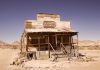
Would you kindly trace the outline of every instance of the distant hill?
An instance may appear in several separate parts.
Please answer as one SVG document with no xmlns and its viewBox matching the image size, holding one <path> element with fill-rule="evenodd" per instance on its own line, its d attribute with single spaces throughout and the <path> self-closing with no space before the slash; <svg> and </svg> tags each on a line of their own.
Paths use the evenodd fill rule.
<svg viewBox="0 0 100 70">
<path fill-rule="evenodd" d="M 5 45 L 6 43 L 2 41 L 0 41 L 0 45 Z"/>
<path fill-rule="evenodd" d="M 11 43 L 12 48 L 15 49 L 20 49 L 20 42 L 19 41 L 15 41 Z"/>
<path fill-rule="evenodd" d="M 84 41 L 79 41 L 79 46 L 100 46 L 100 40 L 96 41 L 86 40 L 82 40 Z"/>
<path fill-rule="evenodd" d="M 19 41 L 15 41 L 10 44 L 12 45 L 20 45 L 20 42 Z"/>
<path fill-rule="evenodd" d="M 0 48 L 6 48 L 10 47 L 10 44 L 4 42 L 0 40 Z"/>
<path fill-rule="evenodd" d="M 84 41 L 80 41 L 79 40 L 78 45 L 81 49 L 100 49 L 100 40 L 95 41 L 87 40 L 82 40 Z"/>
<path fill-rule="evenodd" d="M 0 48 L 8 48 L 19 49 L 20 47 L 20 42 L 19 41 L 15 41 L 10 44 L 7 43 L 0 40 Z"/>
</svg>

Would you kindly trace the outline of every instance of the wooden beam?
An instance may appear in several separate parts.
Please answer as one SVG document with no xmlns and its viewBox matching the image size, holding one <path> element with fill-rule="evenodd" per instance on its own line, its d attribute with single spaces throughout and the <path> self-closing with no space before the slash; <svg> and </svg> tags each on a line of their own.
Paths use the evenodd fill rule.
<svg viewBox="0 0 100 70">
<path fill-rule="evenodd" d="M 71 36 L 69 34 L 69 48 L 70 46 L 69 51 L 70 52 L 69 55 L 68 60 L 70 60 L 71 56 L 71 47 L 72 49 L 71 42 Z"/>
<path fill-rule="evenodd" d="M 61 39 L 60 48 L 61 46 L 61 42 L 63 44 L 63 37 L 61 35 Z M 59 49 L 62 50 L 62 49 L 63 48 Z M 65 45 L 63 45 L 63 46 L 64 46 Z"/>
<path fill-rule="evenodd" d="M 63 43 L 63 37 L 61 35 L 61 43 Z"/>
<path fill-rule="evenodd" d="M 40 35 L 38 38 L 38 42 L 39 50 L 39 58 L 40 56 Z"/>
<path fill-rule="evenodd" d="M 28 53 L 28 34 L 26 34 L 27 45 L 26 46 L 26 50 Z"/>
<path fill-rule="evenodd" d="M 49 40 L 49 34 L 48 36 L 48 56 L 50 59 L 50 51 Z"/>
<path fill-rule="evenodd" d="M 76 48 L 77 46 L 76 50 L 76 54 L 77 58 L 79 57 L 78 53 L 79 49 L 78 42 L 78 33 L 77 35 L 77 44 Z"/>
<path fill-rule="evenodd" d="M 56 46 L 57 48 L 57 35 L 55 35 L 55 40 Z"/>
<path fill-rule="evenodd" d="M 74 48 L 73 37 L 71 35 L 71 44 L 74 50 Z"/>
</svg>

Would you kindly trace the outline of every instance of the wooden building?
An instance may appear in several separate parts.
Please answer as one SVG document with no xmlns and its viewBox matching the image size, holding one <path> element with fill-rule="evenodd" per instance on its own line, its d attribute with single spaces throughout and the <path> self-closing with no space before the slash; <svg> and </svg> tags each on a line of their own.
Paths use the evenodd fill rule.
<svg viewBox="0 0 100 70">
<path fill-rule="evenodd" d="M 33 53 L 35 50 L 36 54 L 36 55 L 38 59 L 47 59 L 51 57 L 52 57 L 53 54 L 60 55 L 58 52 L 62 52 L 62 55 L 69 56 L 73 56 L 75 53 L 76 48 L 77 50 L 78 41 L 78 32 L 72 30 L 71 26 L 70 25 L 70 21 L 61 21 L 60 19 L 60 15 L 54 14 L 42 13 L 38 13 L 37 16 L 37 20 L 25 20 L 25 25 L 24 30 L 21 37 L 21 52 L 28 52 L 32 51 Z M 73 42 L 75 35 L 76 37 L 75 41 L 76 39 L 77 41 L 77 42 Z"/>
</svg>

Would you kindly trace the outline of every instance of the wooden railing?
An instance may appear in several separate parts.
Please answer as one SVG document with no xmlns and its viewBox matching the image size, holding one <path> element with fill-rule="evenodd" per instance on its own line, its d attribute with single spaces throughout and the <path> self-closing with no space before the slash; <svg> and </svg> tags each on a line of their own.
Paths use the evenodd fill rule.
<svg viewBox="0 0 100 70">
<path fill-rule="evenodd" d="M 48 43 L 49 45 L 55 53 L 56 55 L 56 52 L 52 45 L 50 44 L 52 43 Z"/>
<path fill-rule="evenodd" d="M 62 44 L 64 43 L 60 43 L 60 45 L 63 50 L 62 50 L 65 55 L 67 56 L 67 51 L 64 45 Z"/>
</svg>

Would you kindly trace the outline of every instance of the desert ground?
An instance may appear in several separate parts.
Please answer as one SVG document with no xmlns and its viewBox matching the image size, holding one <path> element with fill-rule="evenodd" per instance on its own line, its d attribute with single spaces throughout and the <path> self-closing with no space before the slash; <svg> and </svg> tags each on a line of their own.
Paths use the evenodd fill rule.
<svg viewBox="0 0 100 70">
<path fill-rule="evenodd" d="M 14 59 L 18 57 L 19 50 L 17 49 L 1 49 L 0 47 L 0 70 L 24 70 L 22 68 L 18 66 L 15 66 L 13 65 L 14 66 L 10 65 L 13 61 Z"/>
<path fill-rule="evenodd" d="M 68 61 L 65 59 L 62 60 L 62 62 L 59 58 L 58 61 L 54 62 L 50 61 L 50 59 L 48 60 L 34 60 L 28 61 L 19 66 L 15 65 L 11 65 L 11 64 L 15 58 L 17 58 L 20 51 L 17 49 L 1 49 L 0 47 L 0 70 L 81 70 L 79 69 L 84 70 L 100 70 L 100 50 L 81 50 L 78 52 L 81 52 L 82 54 L 86 54 L 85 55 L 94 59 L 94 61 L 84 62 L 86 61 L 75 61 L 71 60 L 73 61 Z"/>
</svg>

